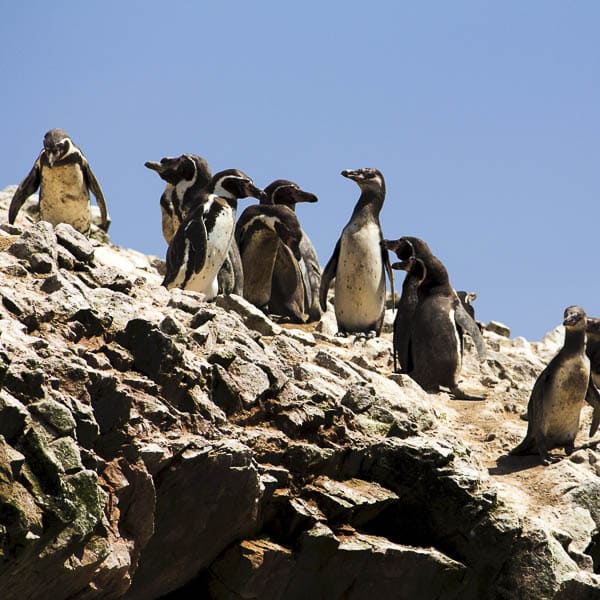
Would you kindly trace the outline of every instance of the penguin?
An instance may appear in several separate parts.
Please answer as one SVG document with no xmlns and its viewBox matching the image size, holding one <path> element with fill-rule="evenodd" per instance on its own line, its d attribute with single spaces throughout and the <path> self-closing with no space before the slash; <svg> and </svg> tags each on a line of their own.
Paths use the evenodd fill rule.
<svg viewBox="0 0 600 600">
<path fill-rule="evenodd" d="M 162 219 L 162 230 L 166 243 L 170 244 L 179 226 L 188 212 L 195 206 L 204 190 L 211 180 L 211 172 L 207 162 L 204 158 L 193 154 L 184 154 L 178 157 L 163 157 L 160 162 L 147 161 L 144 166 L 154 171 L 166 182 L 166 187 L 160 199 L 160 204 Z"/>
<path fill-rule="evenodd" d="M 236 169 L 228 169 L 214 175 L 205 190 L 206 198 L 191 210 L 179 227 L 167 250 L 166 274 L 162 284 L 168 288 L 178 287 L 204 293 L 209 300 L 214 298 L 218 292 L 217 274 L 227 256 L 233 237 L 238 199 L 250 196 L 260 199 L 264 194 L 247 175 Z"/>
<path fill-rule="evenodd" d="M 302 256 L 300 248 L 303 232 L 294 211 L 282 204 L 271 205 L 265 203 L 248 207 L 241 215 L 236 226 L 235 238 L 239 246 L 244 272 L 244 297 L 249 301 L 268 313 L 293 322 L 304 323 L 307 319 L 305 300 L 306 299 L 305 282 L 300 265 Z"/>
<path fill-rule="evenodd" d="M 386 293 L 386 270 L 390 279 L 393 294 L 393 278 L 388 255 L 381 243 L 383 239 L 379 217 L 385 197 L 385 182 L 382 173 L 374 168 L 363 168 L 356 170 L 343 170 L 341 174 L 357 183 L 361 190 L 361 194 L 349 221 L 343 230 L 332 255 L 323 271 L 320 288 L 320 304 L 323 311 L 327 309 L 327 295 L 331 282 L 335 278 L 334 303 L 339 335 L 355 334 L 368 337 L 380 335 L 385 311 Z"/>
<path fill-rule="evenodd" d="M 587 339 L 586 348 L 586 354 L 590 360 L 591 366 L 592 378 L 594 383 L 597 388 L 600 388 L 600 318 L 587 317 L 586 332 Z"/>
<path fill-rule="evenodd" d="M 600 422 L 600 396 L 591 379 L 590 361 L 585 351 L 586 339 L 586 313 L 580 306 L 570 306 L 565 309 L 563 323 L 565 330 L 564 345 L 538 377 L 533 387 L 528 404 L 528 424 L 526 436 L 520 444 L 510 451 L 510 455 L 524 455 L 539 452 L 543 464 L 547 465 L 556 461 L 556 457 L 550 457 L 549 450 L 562 447 L 568 456 L 574 449 L 574 443 L 579 427 L 580 411 L 586 400 L 595 408 L 589 436 L 594 436 Z"/>
<path fill-rule="evenodd" d="M 401 295 L 397 305 L 393 328 L 393 350 L 394 372 L 409 373 L 413 368 L 410 350 L 410 328 L 413 316 L 418 300 L 417 292 L 419 283 L 417 276 L 411 272 L 410 265 L 407 261 L 415 254 L 415 245 L 422 251 L 426 250 L 430 252 L 428 246 L 421 239 L 405 237 L 397 240 L 383 240 L 383 247 L 394 252 L 401 262 L 392 264 L 392 269 L 401 269 L 407 271 L 402 287 Z"/>
<path fill-rule="evenodd" d="M 179 226 L 186 216 L 198 203 L 202 203 L 206 197 L 205 190 L 211 180 L 211 171 L 207 162 L 204 158 L 194 154 L 184 154 L 177 157 L 164 157 L 158 162 L 148 161 L 144 163 L 147 168 L 156 172 L 166 183 L 166 187 L 160 199 L 160 204 L 162 220 L 162 230 L 166 243 L 170 244 Z M 236 243 L 232 243 L 227 256 L 218 275 L 219 293 L 228 294 L 233 293 L 241 295 L 243 291 L 243 273 L 241 259 Z"/>
<path fill-rule="evenodd" d="M 402 293 L 396 309 L 396 315 L 393 334 L 394 362 L 398 359 L 401 373 L 410 373 L 414 367 L 412 355 L 411 343 L 412 325 L 413 317 L 419 301 L 419 295 L 418 291 L 420 282 L 415 273 L 411 270 L 412 262 L 408 262 L 411 257 L 420 258 L 426 263 L 433 255 L 429 246 L 420 238 L 407 236 L 394 240 L 384 240 L 383 247 L 394 252 L 401 262 L 392 264 L 392 269 L 401 269 L 407 271 L 402 288 Z M 462 363 L 463 348 L 462 333 L 467 333 L 473 339 L 479 356 L 482 361 L 485 357 L 485 343 L 479 327 L 465 306 L 460 300 L 459 293 L 450 288 L 452 293 L 460 301 L 458 305 L 453 298 L 451 303 L 455 306 L 454 319 L 460 340 L 460 359 Z M 460 390 L 455 390 L 459 395 L 465 396 Z"/>
<path fill-rule="evenodd" d="M 462 334 L 464 330 L 473 338 L 481 360 L 485 355 L 485 346 L 482 335 L 473 319 L 468 315 L 450 284 L 447 270 L 439 259 L 433 255 L 425 242 L 416 238 L 401 238 L 394 243 L 398 249 L 400 256 L 404 258 L 405 248 L 413 248 L 414 253 L 401 263 L 395 263 L 393 267 L 407 270 L 412 281 L 411 285 L 416 286 L 417 300 L 411 299 L 404 323 L 404 346 L 399 347 L 400 360 L 405 360 L 409 375 L 426 390 L 439 391 L 440 387 L 448 387 L 456 399 L 469 400 L 483 400 L 484 396 L 468 394 L 460 388 L 458 381 L 461 372 L 463 351 Z"/>
<path fill-rule="evenodd" d="M 52 129 L 44 135 L 43 148 L 30 172 L 19 185 L 10 203 L 8 214 L 9 223 L 13 224 L 19 211 L 27 198 L 40 187 L 39 201 L 40 219 L 52 224 L 67 223 L 83 234 L 89 234 L 91 223 L 90 200 L 90 191 L 94 194 L 101 213 L 101 227 L 104 231 L 108 230 L 110 223 L 105 200 L 102 190 L 83 153 L 73 142 L 68 134 L 63 129 Z"/>
<path fill-rule="evenodd" d="M 305 294 L 305 305 L 309 322 L 318 321 L 322 315 L 319 300 L 319 293 L 321 278 L 321 269 L 315 248 L 307 234 L 297 223 L 301 233 L 300 246 L 300 258 L 299 265 L 301 269 L 304 282 Z M 313 203 L 318 201 L 317 196 L 300 188 L 296 183 L 288 180 L 278 179 L 269 184 L 265 189 L 266 198 L 265 203 L 286 206 L 295 213 L 295 207 L 298 202 L 306 202 Z M 284 257 L 287 251 L 282 248 L 279 253 L 274 269 L 273 290 L 274 296 L 283 298 L 287 295 L 285 277 L 281 278 L 277 275 L 281 270 L 285 273 L 289 273 Z"/>
<path fill-rule="evenodd" d="M 471 318 L 475 321 L 475 312 L 474 308 L 472 304 L 477 298 L 477 293 L 474 292 L 458 291 L 456 293 L 464 308 Z"/>
</svg>

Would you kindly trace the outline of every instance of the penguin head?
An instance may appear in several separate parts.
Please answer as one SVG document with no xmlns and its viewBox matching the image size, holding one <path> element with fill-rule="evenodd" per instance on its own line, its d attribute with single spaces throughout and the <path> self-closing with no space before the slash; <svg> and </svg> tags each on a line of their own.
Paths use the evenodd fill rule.
<svg viewBox="0 0 600 600">
<path fill-rule="evenodd" d="M 262 203 L 275 204 L 280 204 L 288 206 L 293 209 L 298 202 L 317 202 L 317 196 L 303 190 L 294 182 L 282 179 L 278 179 L 269 184 L 264 190 L 266 198 Z"/>
<path fill-rule="evenodd" d="M 68 134 L 63 129 L 52 129 L 45 134 L 43 142 L 45 152 L 48 158 L 49 163 L 51 167 L 58 161 L 68 154 L 72 147 L 72 142 Z"/>
<path fill-rule="evenodd" d="M 566 328 L 570 329 L 583 330 L 586 328 L 586 314 L 583 308 L 576 306 L 570 306 L 565 309 L 564 314 L 563 324 Z"/>
<path fill-rule="evenodd" d="M 197 182 L 204 187 L 211 181 L 211 172 L 206 160 L 199 156 L 191 154 L 185 154 L 177 157 L 163 157 L 160 162 L 148 161 L 144 163 L 146 167 L 157 172 L 162 179 L 168 183 L 175 185 L 184 180 Z"/>
<path fill-rule="evenodd" d="M 383 240 L 382 244 L 384 249 L 393 251 L 396 255 L 401 261 L 405 261 L 412 256 L 416 255 L 415 254 L 414 246 L 410 240 L 405 237 L 403 237 L 396 240 Z"/>
<path fill-rule="evenodd" d="M 385 181 L 383 175 L 378 169 L 372 168 L 362 168 L 354 170 L 342 170 L 341 175 L 353 180 L 358 184 L 362 191 L 371 190 L 385 192 Z"/>
<path fill-rule="evenodd" d="M 586 322 L 586 332 L 588 335 L 588 337 L 592 337 L 596 338 L 600 337 L 600 318 L 587 317 Z"/>
<path fill-rule="evenodd" d="M 457 295 L 463 304 L 470 304 L 476 300 L 477 298 L 477 293 L 473 292 L 460 291 L 456 291 Z"/>
<path fill-rule="evenodd" d="M 416 278 L 419 284 L 423 282 L 427 274 L 427 268 L 424 261 L 411 255 L 408 259 L 397 262 L 391 264 L 392 269 L 399 270 L 404 270 Z"/>
<path fill-rule="evenodd" d="M 265 192 L 254 185 L 252 179 L 237 169 L 228 169 L 215 174 L 212 179 L 209 189 L 214 194 L 230 200 L 248 197 L 253 197 L 262 200 L 265 196 Z"/>
</svg>

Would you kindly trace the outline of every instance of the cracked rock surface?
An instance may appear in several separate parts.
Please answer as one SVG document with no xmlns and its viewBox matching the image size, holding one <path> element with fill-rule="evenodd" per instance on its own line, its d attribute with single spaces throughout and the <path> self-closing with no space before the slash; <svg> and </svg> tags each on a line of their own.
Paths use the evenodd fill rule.
<svg viewBox="0 0 600 600">
<path fill-rule="evenodd" d="M 0 226 L 0 589 L 3 600 L 30 598 L 228 598 L 292 599 L 297 598 L 541 599 L 574 600 L 600 597 L 600 459 L 596 442 L 587 440 L 591 410 L 584 408 L 576 453 L 546 468 L 534 457 L 509 457 L 506 452 L 523 437 L 527 424 L 521 419 L 535 378 L 560 346 L 562 331 L 557 329 L 535 344 L 484 331 L 489 353 L 482 365 L 466 340 L 465 387 L 488 393 L 486 402 L 455 401 L 446 394 L 427 394 L 406 375 L 392 374 L 391 333 L 364 342 L 336 338 L 331 308 L 317 326 L 280 326 L 236 295 L 207 304 L 200 294 L 161 288 L 161 260 L 79 235 L 68 226 L 33 222 L 25 208 L 14 226 Z M 0 193 L 0 223 L 14 191 L 13 186 Z"/>
</svg>

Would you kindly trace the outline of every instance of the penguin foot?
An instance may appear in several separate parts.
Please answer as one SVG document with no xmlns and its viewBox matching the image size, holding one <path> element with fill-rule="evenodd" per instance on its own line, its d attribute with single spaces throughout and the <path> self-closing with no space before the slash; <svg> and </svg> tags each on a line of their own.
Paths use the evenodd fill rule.
<svg viewBox="0 0 600 600">
<path fill-rule="evenodd" d="M 574 451 L 575 449 L 574 444 L 569 444 L 564 447 L 565 453 L 567 456 L 571 455 Z"/>
<path fill-rule="evenodd" d="M 346 332 L 342 331 L 338 331 L 335 335 L 335 337 L 341 337 L 345 338 L 349 335 Z"/>
<path fill-rule="evenodd" d="M 478 401 L 482 401 L 486 399 L 486 394 L 480 395 L 470 394 L 460 388 L 460 386 L 456 386 L 450 391 L 456 400 Z"/>
</svg>

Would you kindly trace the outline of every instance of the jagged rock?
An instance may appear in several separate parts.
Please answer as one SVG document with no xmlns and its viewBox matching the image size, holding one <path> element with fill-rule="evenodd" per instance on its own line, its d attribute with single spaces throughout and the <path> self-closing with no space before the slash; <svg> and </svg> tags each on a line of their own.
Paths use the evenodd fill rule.
<svg viewBox="0 0 600 600">
<path fill-rule="evenodd" d="M 64 247 L 79 261 L 86 263 L 92 261 L 94 254 L 94 248 L 92 244 L 86 236 L 77 231 L 70 225 L 66 223 L 59 223 L 54 230 L 58 243 Z"/>
<path fill-rule="evenodd" d="M 249 302 L 243 298 L 232 293 L 231 295 L 217 296 L 216 303 L 219 307 L 237 312 L 241 317 L 244 323 L 247 327 L 256 331 L 263 335 L 270 336 L 281 334 L 282 328 L 273 322 L 261 311 Z"/>
<path fill-rule="evenodd" d="M 58 251 L 56 238 L 52 224 L 42 221 L 32 225 L 26 229 L 19 239 L 9 247 L 8 251 L 15 256 L 21 259 L 28 261 L 30 269 L 36 273 L 48 273 L 52 271 L 56 264 Z"/>
<path fill-rule="evenodd" d="M 140 562 L 126 599 L 157 598 L 182 586 L 210 564 L 214 558 L 233 541 L 254 534 L 258 521 L 258 505 L 262 493 L 259 476 L 248 449 L 236 442 L 223 440 L 219 445 L 196 448 L 190 447 L 182 452 L 171 468 L 165 469 L 155 483 L 157 498 L 154 534 L 142 551 Z M 175 508 L 172 503 L 172 498 L 179 498 Z"/>
<path fill-rule="evenodd" d="M 510 337 L 510 329 L 505 325 L 499 322 L 495 321 L 491 321 L 484 327 L 489 331 L 497 334 L 504 337 Z"/>
<path fill-rule="evenodd" d="M 198 597 L 327 598 L 401 597 L 463 600 L 529 598 L 593 598 L 600 588 L 600 458 L 594 441 L 551 467 L 542 467 L 537 457 L 507 457 L 507 453 L 522 437 L 527 425 L 521 421 L 534 380 L 562 343 L 564 328 L 557 328 L 536 343 L 483 330 L 489 357 L 480 364 L 471 344 L 465 343 L 462 377 L 467 388 L 487 390 L 485 403 L 456 402 L 446 393 L 426 394 L 409 376 L 392 373 L 390 315 L 382 337 L 366 341 L 335 337 L 335 314 L 330 307 L 319 324 L 280 327 L 246 301 L 232 296 L 208 303 L 201 294 L 163 288 L 158 258 L 73 236 L 68 228 L 31 224 L 36 208 L 34 197 L 25 203 L 17 227 L 0 226 L 0 386 L 0 589 L 3 600 L 50 597 L 64 599 L 183 597 L 184 589 Z M 588 442 L 591 408 L 583 409 L 577 445 Z M 0 211 L 7 209 L 13 190 L 0 193 Z"/>
</svg>

